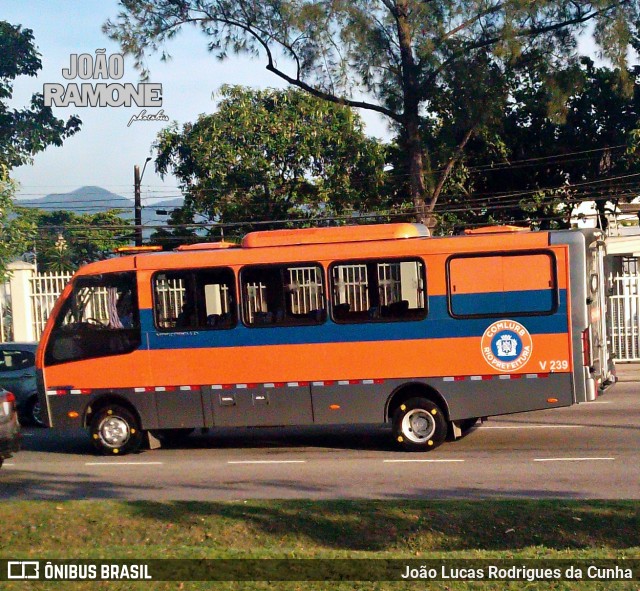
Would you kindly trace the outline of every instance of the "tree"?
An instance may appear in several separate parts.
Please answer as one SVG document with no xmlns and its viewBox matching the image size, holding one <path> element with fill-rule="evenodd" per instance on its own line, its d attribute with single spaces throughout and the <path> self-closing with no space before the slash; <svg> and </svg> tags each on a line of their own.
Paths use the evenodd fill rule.
<svg viewBox="0 0 640 591">
<path fill-rule="evenodd" d="M 146 53 L 158 50 L 186 24 L 196 25 L 209 38 L 209 48 L 224 59 L 230 52 L 262 55 L 267 69 L 294 86 L 330 102 L 372 110 L 388 117 L 398 131 L 403 167 L 411 200 L 423 222 L 431 216 L 444 186 L 471 138 L 489 128 L 508 99 L 506 82 L 514 69 L 545 62 L 554 68 L 565 66 L 573 58 L 577 36 L 590 24 L 594 25 L 595 38 L 609 59 L 619 66 L 624 65 L 629 43 L 635 40 L 639 9 L 636 0 L 440 0 L 226 0 L 120 0 L 124 9 L 116 20 L 105 23 L 105 31 L 136 59 L 143 71 Z M 438 153 L 430 152 L 431 142 L 424 142 L 425 127 L 449 143 L 438 142 Z"/>
<path fill-rule="evenodd" d="M 0 164 L 10 170 L 16 167 L 30 162 L 34 155 L 52 145 L 60 146 L 64 140 L 79 131 L 81 121 L 73 115 L 66 122 L 56 118 L 49 107 L 44 106 L 44 99 L 41 93 L 34 94 L 28 107 L 21 109 L 11 109 L 5 102 L 12 97 L 14 79 L 21 75 L 35 76 L 42 67 L 40 56 L 36 50 L 32 31 L 0 20 L 0 54 L 3 58 L 0 62 Z"/>
<path fill-rule="evenodd" d="M 527 223 L 541 228 L 568 227 L 574 207 L 584 201 L 595 201 L 600 215 L 600 225 L 606 228 L 607 220 L 605 209 L 608 202 L 637 196 L 639 192 L 640 154 L 638 150 L 638 137 L 640 133 L 640 68 L 625 71 L 595 66 L 592 60 L 584 58 L 580 64 L 556 75 L 556 86 L 547 86 L 548 71 L 531 71 L 513 81 L 512 101 L 503 114 L 501 127 L 491 141 L 474 140 L 470 144 L 461 169 L 466 171 L 464 187 L 443 196 L 443 211 L 449 226 L 458 224 Z M 556 87 L 571 89 L 567 99 L 552 95 Z M 551 113 L 547 105 L 556 101 L 556 106 Z M 631 94 L 624 88 L 627 82 L 631 84 Z M 494 162 L 493 166 L 483 166 L 488 161 Z"/>
<path fill-rule="evenodd" d="M 18 222 L 12 214 L 13 210 L 13 201 L 15 193 L 15 184 L 9 176 L 7 167 L 0 166 L 0 280 L 6 278 L 7 265 L 11 259 L 29 250 L 28 244 L 35 231 L 35 226 L 28 222 Z"/>
<path fill-rule="evenodd" d="M 256 91 L 240 87 L 224 86 L 220 92 L 221 99 L 214 115 L 201 115 L 195 123 L 188 123 L 179 129 L 176 123 L 158 135 L 156 167 L 162 175 L 172 172 L 180 180 L 185 197 L 184 211 L 174 219 L 181 224 L 197 215 L 220 224 L 236 223 L 250 219 L 256 222 L 303 220 L 315 217 L 337 216 L 378 206 L 384 178 L 385 149 L 379 142 L 364 135 L 360 119 L 350 108 L 330 103 L 293 89 Z M 232 233 L 238 234 L 250 228 L 238 226 Z"/>
<path fill-rule="evenodd" d="M 0 119 L 0 276 L 6 273 L 6 265 L 10 257 L 20 254 L 29 236 L 30 228 L 14 221 L 11 215 L 15 186 L 10 177 L 11 170 L 16 167 L 31 162 L 33 156 L 51 145 L 60 146 L 64 140 L 77 132 L 80 128 L 81 121 L 75 116 L 69 118 L 66 122 L 56 118 L 53 114 L 51 108 L 45 106 L 42 94 L 34 94 L 28 107 L 17 109 L 10 108 L 7 103 L 13 96 L 13 82 L 19 75 L 36 76 L 42 66 L 40 56 L 36 50 L 32 31 L 4 21 L 0 21 Z"/>
<path fill-rule="evenodd" d="M 77 214 L 67 210 L 47 211 L 34 208 L 26 208 L 16 207 L 15 226 L 29 229 L 22 240 L 24 251 L 30 251 L 35 253 L 40 271 L 49 272 L 63 272 L 74 271 L 84 264 L 110 257 L 118 246 L 124 246 L 131 242 L 132 231 L 127 229 L 131 223 L 120 217 L 120 210 L 111 210 L 94 214 Z"/>
</svg>

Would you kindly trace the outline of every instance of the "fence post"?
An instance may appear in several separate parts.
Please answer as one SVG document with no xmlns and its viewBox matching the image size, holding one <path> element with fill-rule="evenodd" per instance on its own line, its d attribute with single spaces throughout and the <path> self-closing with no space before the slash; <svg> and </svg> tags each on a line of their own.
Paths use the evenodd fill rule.
<svg viewBox="0 0 640 591">
<path fill-rule="evenodd" d="M 27 262 L 18 261 L 9 264 L 11 297 L 13 332 L 13 338 L 17 341 L 32 341 L 36 340 L 34 328 L 30 281 L 35 276 L 36 270 L 35 265 Z"/>
</svg>

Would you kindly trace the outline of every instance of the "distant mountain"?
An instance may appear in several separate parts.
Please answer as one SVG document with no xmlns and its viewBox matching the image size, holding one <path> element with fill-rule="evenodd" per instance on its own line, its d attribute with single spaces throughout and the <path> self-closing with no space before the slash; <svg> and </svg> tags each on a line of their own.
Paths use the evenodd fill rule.
<svg viewBox="0 0 640 591">
<path fill-rule="evenodd" d="M 85 186 L 68 193 L 54 193 L 38 199 L 22 199 L 18 201 L 19 205 L 26 207 L 40 208 L 48 211 L 59 210 L 68 210 L 78 213 L 93 213 L 113 208 L 133 208 L 133 200 L 131 200 L 100 187 L 94 186 Z"/>
<path fill-rule="evenodd" d="M 16 204 L 23 207 L 38 208 L 48 211 L 67 210 L 79 214 L 92 214 L 111 209 L 122 209 L 122 218 L 133 220 L 134 216 L 134 201 L 121 195 L 116 194 L 101 187 L 93 186 L 86 186 L 67 193 L 54 193 L 38 199 L 19 199 Z M 143 195 L 142 222 L 144 226 L 163 224 L 168 219 L 168 215 L 156 214 L 156 210 L 163 210 L 169 212 L 173 208 L 183 206 L 183 197 L 159 200 L 149 205 Z"/>
</svg>

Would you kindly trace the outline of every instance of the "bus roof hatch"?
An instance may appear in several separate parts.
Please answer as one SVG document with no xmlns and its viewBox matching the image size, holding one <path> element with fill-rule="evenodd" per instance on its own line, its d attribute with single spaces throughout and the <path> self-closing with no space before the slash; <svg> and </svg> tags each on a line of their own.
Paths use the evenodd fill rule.
<svg viewBox="0 0 640 591">
<path fill-rule="evenodd" d="M 319 244 L 401 239 L 406 238 L 420 238 L 430 236 L 428 228 L 422 224 L 406 223 L 393 223 L 389 224 L 365 225 L 300 229 L 290 229 L 267 231 L 259 231 L 250 233 L 245 236 L 242 242 L 243 248 L 253 248 L 310 244 Z"/>
<path fill-rule="evenodd" d="M 509 225 L 504 225 L 502 226 L 493 226 L 481 227 L 473 229 L 465 229 L 464 232 L 465 235 L 492 234 L 507 233 L 530 232 L 529 228 L 517 226 Z"/>
<path fill-rule="evenodd" d="M 188 251 L 211 250 L 217 250 L 233 248 L 239 248 L 240 245 L 230 242 L 220 241 L 222 242 L 211 242 L 188 244 L 181 245 L 176 248 L 177 251 Z"/>
</svg>

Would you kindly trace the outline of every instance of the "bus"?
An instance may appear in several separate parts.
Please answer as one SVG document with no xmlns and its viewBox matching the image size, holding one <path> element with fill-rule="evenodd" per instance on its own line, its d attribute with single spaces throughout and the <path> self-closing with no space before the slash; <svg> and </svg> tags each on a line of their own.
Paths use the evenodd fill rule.
<svg viewBox="0 0 640 591">
<path fill-rule="evenodd" d="M 364 424 L 387 425 L 400 451 L 428 451 L 465 434 L 480 418 L 568 406 L 594 400 L 615 378 L 605 328 L 604 239 L 598 230 L 531 231 L 509 226 L 471 230 L 462 236 L 432 238 L 424 225 L 407 223 L 251 232 L 238 245 L 224 242 L 185 245 L 172 252 L 135 253 L 86 265 L 76 273 L 54 306 L 37 350 L 38 393 L 48 426 L 57 429 L 86 428 L 98 453 L 122 454 L 193 432 L 221 427 L 259 427 Z"/>
</svg>

